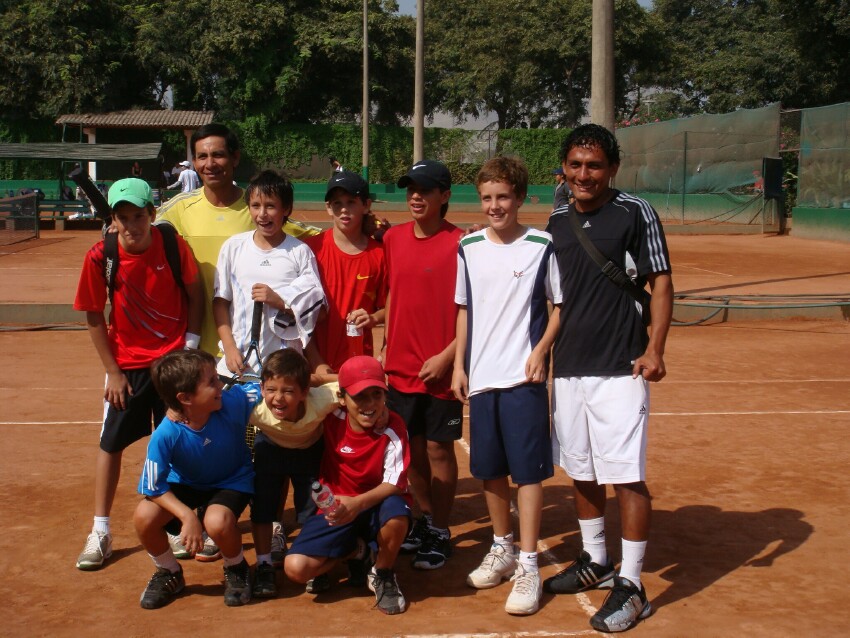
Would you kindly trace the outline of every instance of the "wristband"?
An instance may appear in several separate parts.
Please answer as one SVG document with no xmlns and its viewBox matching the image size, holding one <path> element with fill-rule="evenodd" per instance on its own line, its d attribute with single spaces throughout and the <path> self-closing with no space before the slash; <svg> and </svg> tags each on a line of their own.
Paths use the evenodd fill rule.
<svg viewBox="0 0 850 638">
<path fill-rule="evenodd" d="M 188 350 L 193 349 L 197 349 L 199 345 L 200 340 L 200 336 L 197 334 L 189 332 L 186 332 L 184 337 L 185 341 L 185 347 L 184 349 Z"/>
</svg>

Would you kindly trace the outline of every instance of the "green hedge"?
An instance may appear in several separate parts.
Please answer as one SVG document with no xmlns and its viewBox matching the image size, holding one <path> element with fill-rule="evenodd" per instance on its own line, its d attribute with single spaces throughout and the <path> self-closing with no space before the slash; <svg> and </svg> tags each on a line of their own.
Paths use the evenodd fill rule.
<svg viewBox="0 0 850 638">
<path fill-rule="evenodd" d="M 244 180 L 259 169 L 278 166 L 297 167 L 309 166 L 315 157 L 336 156 L 345 167 L 360 168 L 362 159 L 361 128 L 354 124 L 270 124 L 264 116 L 254 116 L 243 121 L 226 123 L 237 132 L 243 145 L 243 159 L 238 178 Z M 558 163 L 557 157 L 560 144 L 567 131 L 563 129 L 521 129 L 492 132 L 494 141 L 477 151 L 475 141 L 482 133 L 463 129 L 426 128 L 424 143 L 426 157 L 440 159 L 451 169 L 455 183 L 471 183 L 490 150 L 523 158 L 528 166 L 531 184 L 548 184 L 552 182 L 551 171 Z M 412 162 L 413 132 L 411 127 L 370 126 L 370 181 L 374 183 L 393 183 L 406 172 Z M 56 142 L 60 136 L 58 129 L 50 121 L 10 122 L 0 119 L 0 142 Z M 53 179 L 58 177 L 58 163 L 54 161 L 0 160 L 0 179 Z M 178 157 L 182 154 L 183 135 L 179 132 L 152 133 L 163 140 L 165 154 Z"/>
<path fill-rule="evenodd" d="M 230 122 L 230 126 L 239 133 L 244 147 L 243 158 L 255 169 L 281 165 L 293 167 L 309 165 L 314 156 L 323 157 L 334 156 L 346 167 L 360 167 L 362 160 L 362 133 L 359 126 L 348 124 L 332 124 L 318 125 L 288 124 L 270 125 L 261 115 L 241 122 Z M 552 181 L 551 170 L 558 166 L 558 149 L 568 131 L 562 129 L 516 129 L 496 131 L 496 148 L 504 154 L 520 156 L 529 167 L 531 184 L 547 184 Z M 412 162 L 413 132 L 411 127 L 370 126 L 370 181 L 374 183 L 393 183 L 406 172 Z M 484 158 L 467 161 L 468 156 L 476 156 L 470 150 L 479 132 L 462 129 L 426 128 L 424 143 L 426 157 L 440 159 L 450 168 L 455 183 L 472 183 Z"/>
</svg>

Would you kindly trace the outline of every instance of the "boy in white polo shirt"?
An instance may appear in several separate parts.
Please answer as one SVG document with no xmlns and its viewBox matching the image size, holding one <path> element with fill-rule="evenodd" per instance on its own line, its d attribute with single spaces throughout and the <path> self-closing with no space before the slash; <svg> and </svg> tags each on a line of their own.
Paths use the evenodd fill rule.
<svg viewBox="0 0 850 638">
<path fill-rule="evenodd" d="M 553 476 L 547 387 L 549 351 L 559 327 L 560 277 L 550 235 L 519 224 L 518 211 L 527 193 L 528 171 L 520 159 L 497 157 L 486 162 L 475 179 L 483 210 L 491 227 L 466 236 L 459 244 L 455 300 L 459 307 L 456 336 L 457 344 L 452 387 L 458 399 L 470 405 L 471 474 L 482 481 L 494 533 L 493 544 L 479 567 L 470 573 L 466 583 L 477 589 L 492 588 L 512 577 L 514 584 L 505 606 L 507 613 L 525 616 L 537 612 L 542 589 L 537 564 L 537 547 L 542 507 L 542 481 Z M 511 524 L 509 475 L 518 486 L 520 553 L 516 554 Z M 550 316 L 547 301 L 556 304 Z"/>
</svg>

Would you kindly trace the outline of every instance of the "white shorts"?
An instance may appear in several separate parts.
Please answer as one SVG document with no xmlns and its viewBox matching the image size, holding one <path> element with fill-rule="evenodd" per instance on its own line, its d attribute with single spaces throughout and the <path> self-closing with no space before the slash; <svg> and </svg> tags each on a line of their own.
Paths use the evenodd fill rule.
<svg viewBox="0 0 850 638">
<path fill-rule="evenodd" d="M 609 377 L 579 377 L 557 378 L 553 379 L 552 404 L 552 439 L 554 464 L 561 466 L 572 479 L 583 481 L 594 481 L 600 484 L 624 484 L 645 481 L 645 474 L 649 403 L 649 383 L 641 377 L 634 379 L 630 376 Z"/>
</svg>

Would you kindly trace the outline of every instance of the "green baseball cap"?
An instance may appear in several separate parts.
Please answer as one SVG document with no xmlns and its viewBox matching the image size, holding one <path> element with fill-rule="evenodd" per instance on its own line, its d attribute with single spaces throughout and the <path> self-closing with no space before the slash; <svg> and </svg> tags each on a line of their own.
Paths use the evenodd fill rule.
<svg viewBox="0 0 850 638">
<path fill-rule="evenodd" d="M 123 202 L 127 202 L 140 208 L 145 208 L 148 204 L 152 205 L 154 204 L 152 191 L 148 183 L 143 180 L 136 178 L 124 178 L 113 183 L 108 192 L 108 203 L 112 208 Z"/>
</svg>

